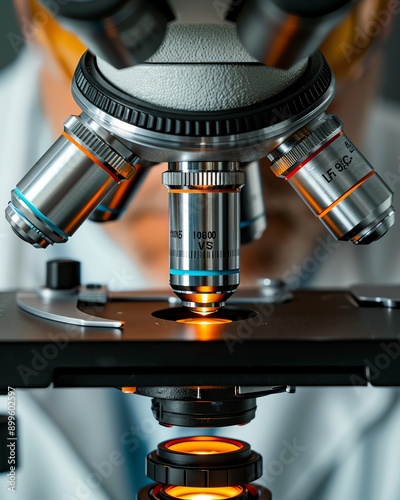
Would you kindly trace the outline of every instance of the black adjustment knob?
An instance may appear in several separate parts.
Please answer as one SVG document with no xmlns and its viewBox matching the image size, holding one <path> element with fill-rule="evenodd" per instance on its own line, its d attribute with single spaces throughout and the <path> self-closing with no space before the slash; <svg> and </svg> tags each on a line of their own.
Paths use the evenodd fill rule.
<svg viewBox="0 0 400 500">
<path fill-rule="evenodd" d="M 47 262 L 46 271 L 46 287 L 55 290 L 65 290 L 74 288 L 80 285 L 80 262 L 72 260 L 64 260 L 60 259 Z"/>
</svg>

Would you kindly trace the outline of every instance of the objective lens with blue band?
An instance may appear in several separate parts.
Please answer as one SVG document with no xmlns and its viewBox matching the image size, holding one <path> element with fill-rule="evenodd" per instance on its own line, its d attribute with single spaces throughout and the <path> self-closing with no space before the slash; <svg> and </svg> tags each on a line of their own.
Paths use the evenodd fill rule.
<svg viewBox="0 0 400 500">
<path fill-rule="evenodd" d="M 135 171 L 136 155 L 107 131 L 103 130 L 100 135 L 98 126 L 84 114 L 79 117 L 72 116 L 64 123 L 64 132 L 23 178 L 11 193 L 11 201 L 6 210 L 6 217 L 16 234 L 22 239 L 36 247 L 45 248 L 56 243 L 65 243 L 120 182 L 129 180 Z"/>
<path fill-rule="evenodd" d="M 16 186 L 13 191 L 21 200 L 37 217 L 51 228 L 54 232 L 67 241 L 70 236 L 63 231 L 39 210 L 28 200 L 26 198 Z"/>
<path fill-rule="evenodd" d="M 170 269 L 170 274 L 174 275 L 183 276 L 220 276 L 224 276 L 233 275 L 239 273 L 239 269 L 225 270 L 188 270 L 174 269 Z"/>
<path fill-rule="evenodd" d="M 169 190 L 170 240 L 170 285 L 183 304 L 197 314 L 210 314 L 217 311 L 237 288 L 240 278 L 239 268 L 240 246 L 240 191 L 245 179 L 244 173 L 239 170 L 239 164 L 235 162 L 181 162 L 169 165 L 169 170 L 163 174 L 163 182 Z"/>
<path fill-rule="evenodd" d="M 47 244 L 51 244 L 51 241 L 45 236 L 43 232 L 39 230 L 36 226 L 32 224 L 26 216 L 16 207 L 10 202 L 8 206 L 9 212 L 9 216 L 10 220 L 16 219 L 26 224 L 24 236 L 32 245 L 36 247 L 40 247 L 42 245 L 37 244 L 37 238 L 47 243 Z M 18 236 L 20 236 L 19 232 L 16 225 L 12 225 L 13 229 Z M 34 238 L 30 237 L 33 233 Z"/>
</svg>

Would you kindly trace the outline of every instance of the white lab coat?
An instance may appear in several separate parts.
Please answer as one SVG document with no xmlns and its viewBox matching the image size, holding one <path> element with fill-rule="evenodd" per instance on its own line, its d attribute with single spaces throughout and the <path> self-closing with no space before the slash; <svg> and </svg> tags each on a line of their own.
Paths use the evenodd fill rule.
<svg viewBox="0 0 400 500">
<path fill-rule="evenodd" d="M 259 399 L 256 419 L 246 426 L 218 430 L 220 434 L 246 440 L 264 456 L 264 476 L 257 482 L 271 488 L 275 500 L 398 500 L 400 496 L 400 406 L 398 389 L 348 388 L 301 388 L 296 395 L 278 395 Z M 6 476 L 0 477 L 0 498 L 13 498 L 26 500 L 131 499 L 144 483 L 144 452 L 154 449 L 159 441 L 180 435 L 196 434 L 199 430 L 165 429 L 157 425 L 151 414 L 149 400 L 110 389 L 44 389 L 32 391 L 18 390 L 19 448 L 20 467 L 17 472 L 17 493 L 7 493 Z M 114 288 L 140 288 L 146 285 L 134 263 L 103 233 L 102 227 L 88 222 L 66 245 L 44 251 L 33 249 L 13 235 L 7 223 L 0 217 L 0 290 L 37 286 L 44 274 L 44 262 L 57 256 L 75 258 L 84 262 L 84 281 L 107 282 Z M 2 207 L 6 205 L 11 190 L 26 171 L 51 143 L 52 138 L 40 110 L 38 88 L 38 66 L 31 54 L 24 52 L 15 65 L 4 72 L 0 81 L 0 108 L 2 119 L 0 123 L 0 198 Z M 400 264 L 397 256 L 400 231 L 394 227 L 385 238 L 368 248 L 355 248 L 350 244 L 341 244 L 320 266 L 313 280 L 316 286 L 346 286 L 357 281 L 396 282 L 400 277 Z M 385 177 L 394 188 L 400 176 L 398 172 L 399 110 L 380 105 L 373 116 L 368 156 L 373 164 L 396 174 Z M 3 396 L 0 400 L 0 412 L 5 412 L 6 401 Z"/>
</svg>

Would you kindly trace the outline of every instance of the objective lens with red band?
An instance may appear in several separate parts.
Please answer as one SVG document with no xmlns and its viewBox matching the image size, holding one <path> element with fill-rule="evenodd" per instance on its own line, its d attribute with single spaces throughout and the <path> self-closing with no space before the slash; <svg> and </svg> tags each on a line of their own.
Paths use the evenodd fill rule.
<svg viewBox="0 0 400 500">
<path fill-rule="evenodd" d="M 272 161 L 271 168 L 276 176 L 286 179 L 314 213 L 337 239 L 350 240 L 356 244 L 368 244 L 384 235 L 394 222 L 393 193 L 358 150 L 343 133 L 341 121 L 335 116 L 324 113 L 287 139 L 267 156 Z"/>
</svg>

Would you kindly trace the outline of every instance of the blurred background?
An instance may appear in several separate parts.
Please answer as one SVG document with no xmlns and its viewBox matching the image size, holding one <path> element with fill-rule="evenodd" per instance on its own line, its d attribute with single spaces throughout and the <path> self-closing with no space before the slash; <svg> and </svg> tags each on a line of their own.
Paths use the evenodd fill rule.
<svg viewBox="0 0 400 500">
<path fill-rule="evenodd" d="M 20 31 L 14 9 L 13 0 L 2 0 L 0 10 L 0 69 L 12 62 L 17 55 L 14 50 L 7 36 L 10 33 L 15 33 L 20 35 Z"/>
<path fill-rule="evenodd" d="M 400 43 L 400 15 L 396 15 L 390 39 L 385 52 L 385 58 L 384 73 L 382 76 L 382 93 L 385 98 L 391 99 L 400 102 L 400 86 L 398 82 L 400 81 L 400 66 L 399 61 L 400 57 L 399 53 Z M 8 37 L 11 34 L 15 34 L 20 35 L 19 25 L 14 11 L 13 0 L 1 0 L 0 15 L 0 70 L 12 62 L 17 55 Z"/>
</svg>

